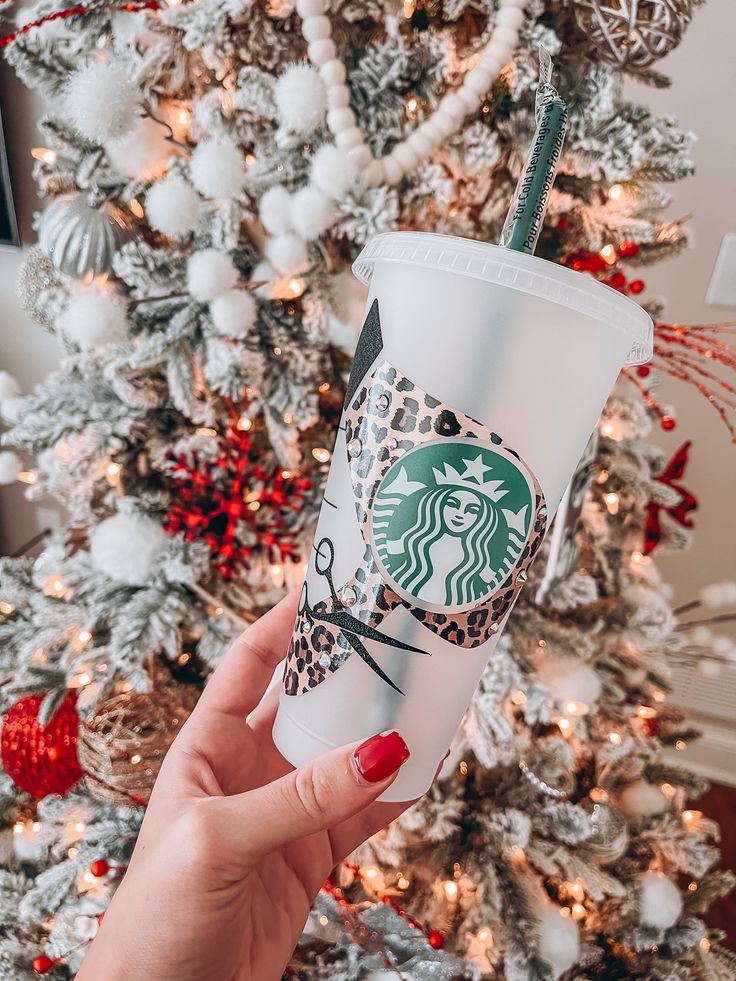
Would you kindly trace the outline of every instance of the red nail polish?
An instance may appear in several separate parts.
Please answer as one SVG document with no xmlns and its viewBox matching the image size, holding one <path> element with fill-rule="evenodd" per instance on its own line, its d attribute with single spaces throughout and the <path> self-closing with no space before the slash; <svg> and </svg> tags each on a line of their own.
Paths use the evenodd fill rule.
<svg viewBox="0 0 736 981">
<path fill-rule="evenodd" d="M 410 752 L 406 744 L 397 731 L 393 730 L 372 736 L 358 747 L 354 752 L 354 756 L 356 767 L 363 778 L 370 783 L 378 783 L 397 771 L 402 764 L 409 758 Z"/>
</svg>

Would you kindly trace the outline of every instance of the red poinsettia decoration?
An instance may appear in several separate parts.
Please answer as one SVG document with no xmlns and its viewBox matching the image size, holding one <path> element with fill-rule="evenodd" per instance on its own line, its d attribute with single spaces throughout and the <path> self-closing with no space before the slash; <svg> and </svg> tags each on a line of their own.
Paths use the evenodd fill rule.
<svg viewBox="0 0 736 981">
<path fill-rule="evenodd" d="M 170 455 L 175 502 L 168 513 L 164 527 L 171 535 L 182 532 L 187 540 L 202 539 L 212 551 L 214 570 L 228 580 L 251 565 L 254 555 L 297 561 L 299 557 L 294 538 L 294 517 L 303 504 L 305 491 L 312 485 L 308 478 L 290 473 L 277 466 L 264 466 L 262 451 L 256 448 L 248 432 L 239 429 L 236 422 L 228 428 L 220 440 L 215 455 L 193 451 Z"/>
<path fill-rule="evenodd" d="M 656 479 L 672 488 L 681 495 L 677 504 L 669 507 L 653 502 L 648 503 L 645 523 L 643 552 L 646 556 L 652 553 L 661 539 L 660 512 L 663 510 L 680 525 L 687 528 L 693 527 L 693 523 L 689 516 L 698 506 L 697 499 L 678 482 L 684 477 L 691 441 L 686 441 L 677 451 L 664 470 Z"/>
</svg>

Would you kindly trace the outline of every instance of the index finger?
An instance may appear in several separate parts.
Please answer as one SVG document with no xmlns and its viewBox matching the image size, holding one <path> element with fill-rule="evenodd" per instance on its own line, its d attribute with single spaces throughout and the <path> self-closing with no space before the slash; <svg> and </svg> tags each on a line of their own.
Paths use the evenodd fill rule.
<svg viewBox="0 0 736 981">
<path fill-rule="evenodd" d="M 296 616 L 299 593 L 298 588 L 283 598 L 279 603 L 244 631 L 235 641 L 208 681 L 194 712 L 211 711 L 234 715 L 243 719 L 258 705 L 278 664 L 285 656 Z"/>
</svg>

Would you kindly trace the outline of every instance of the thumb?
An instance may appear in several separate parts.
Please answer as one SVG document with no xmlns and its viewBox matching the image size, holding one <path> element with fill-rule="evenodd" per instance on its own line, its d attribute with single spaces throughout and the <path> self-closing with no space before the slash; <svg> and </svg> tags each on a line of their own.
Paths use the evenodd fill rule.
<svg viewBox="0 0 736 981">
<path fill-rule="evenodd" d="M 292 841 L 330 828 L 357 814 L 374 801 L 393 781 L 402 764 L 410 757 L 409 749 L 399 733 L 393 730 L 375 735 L 362 743 L 340 748 L 323 755 L 266 786 L 227 799 L 235 826 L 248 827 L 248 833 L 239 844 L 244 862 L 253 861 Z"/>
</svg>

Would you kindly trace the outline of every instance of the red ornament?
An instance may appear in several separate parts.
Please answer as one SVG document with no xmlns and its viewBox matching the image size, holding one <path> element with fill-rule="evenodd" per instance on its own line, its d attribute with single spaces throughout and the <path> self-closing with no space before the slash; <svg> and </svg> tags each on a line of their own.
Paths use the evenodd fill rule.
<svg viewBox="0 0 736 981">
<path fill-rule="evenodd" d="M 634 294 L 638 294 L 642 293 L 645 288 L 645 282 L 640 279 L 630 281 L 629 286 L 629 291 Z"/>
<path fill-rule="evenodd" d="M 109 866 L 106 860 L 102 859 L 97 859 L 90 864 L 89 870 L 91 874 L 97 878 L 101 878 L 107 874 L 109 870 Z"/>
<path fill-rule="evenodd" d="M 433 949 L 442 949 L 445 944 L 445 936 L 443 932 L 438 930 L 431 930 L 428 935 L 428 942 Z"/>
<path fill-rule="evenodd" d="M 187 540 L 202 539 L 211 550 L 214 570 L 224 579 L 230 580 L 242 569 L 248 569 L 254 554 L 262 554 L 274 560 L 274 549 L 280 559 L 299 560 L 291 529 L 304 501 L 304 494 L 311 486 L 310 480 L 302 476 L 292 475 L 278 466 L 263 466 L 263 453 L 254 445 L 250 434 L 233 423 L 221 438 L 215 454 L 206 456 L 197 451 L 170 456 L 170 467 L 174 502 L 163 527 L 171 534 L 183 533 Z"/>
<path fill-rule="evenodd" d="M 24 697 L 14 704 L 5 715 L 0 736 L 0 752 L 4 769 L 18 787 L 36 798 L 42 798 L 50 794 L 63 794 L 79 780 L 83 773 L 76 756 L 78 717 L 75 707 L 77 693 L 71 692 L 64 700 L 55 714 L 44 727 L 37 718 L 40 707 L 46 696 L 42 693 Z"/>
<path fill-rule="evenodd" d="M 657 546 L 661 538 L 660 513 L 662 509 L 683 527 L 690 528 L 694 525 L 688 514 L 698 508 L 697 499 L 679 483 L 684 475 L 691 441 L 686 441 L 675 454 L 657 480 L 671 487 L 680 493 L 680 501 L 672 507 L 664 507 L 654 502 L 648 504 L 645 523 L 643 553 L 647 555 L 651 554 Z"/>
<path fill-rule="evenodd" d="M 660 725 L 659 720 L 655 717 L 651 718 L 645 718 L 640 720 L 641 728 L 646 735 L 652 738 L 658 737 L 660 730 Z"/>
<path fill-rule="evenodd" d="M 640 251 L 639 245 L 635 242 L 629 241 L 621 242 L 618 248 L 618 253 L 620 256 L 625 258 L 634 257 L 638 255 Z"/>
<path fill-rule="evenodd" d="M 619 289 L 626 285 L 626 278 L 624 274 L 620 272 L 616 272 L 608 279 L 608 284 L 614 288 Z"/>
<path fill-rule="evenodd" d="M 48 973 L 54 966 L 54 961 L 46 955 L 39 955 L 33 960 L 32 965 L 33 970 L 36 974 L 40 975 Z"/>
<path fill-rule="evenodd" d="M 666 431 L 673 431 L 676 427 L 676 420 L 668 415 L 663 415 L 661 418 L 661 428 Z"/>
<path fill-rule="evenodd" d="M 648 377 L 651 370 L 649 365 L 641 365 L 637 367 L 636 372 L 639 377 Z"/>
</svg>

